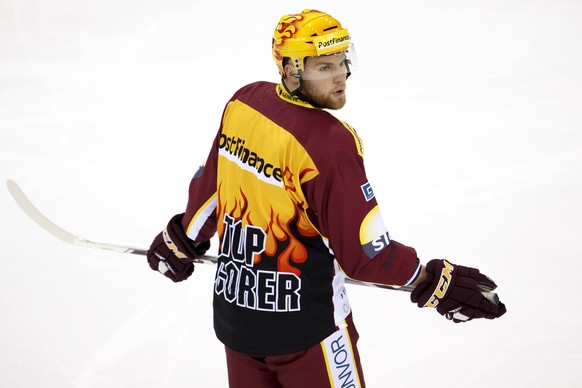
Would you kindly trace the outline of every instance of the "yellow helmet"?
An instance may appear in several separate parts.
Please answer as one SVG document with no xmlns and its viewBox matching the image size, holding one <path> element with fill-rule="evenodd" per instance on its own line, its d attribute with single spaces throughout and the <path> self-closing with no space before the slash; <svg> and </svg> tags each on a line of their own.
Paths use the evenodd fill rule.
<svg viewBox="0 0 582 388">
<path fill-rule="evenodd" d="M 274 32 L 272 42 L 272 54 L 281 76 L 285 78 L 283 59 L 289 57 L 299 74 L 303 71 L 305 57 L 334 54 L 346 51 L 350 45 L 351 38 L 347 29 L 343 28 L 339 22 L 329 14 L 315 10 L 308 9 L 299 14 L 284 15 L 280 20 Z"/>
</svg>

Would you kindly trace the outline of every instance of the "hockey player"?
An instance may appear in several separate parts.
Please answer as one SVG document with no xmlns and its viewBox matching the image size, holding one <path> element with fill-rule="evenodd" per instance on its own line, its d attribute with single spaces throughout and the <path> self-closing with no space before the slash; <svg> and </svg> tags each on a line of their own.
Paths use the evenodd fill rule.
<svg viewBox="0 0 582 388">
<path fill-rule="evenodd" d="M 420 262 L 414 249 L 391 239 L 364 169 L 362 141 L 352 127 L 336 118 L 325 109 L 341 109 L 346 101 L 346 84 L 354 54 L 350 34 L 330 14 L 306 9 L 301 13 L 282 16 L 274 32 L 271 51 L 282 78 L 281 83 L 257 82 L 241 88 L 226 105 L 219 128 L 206 162 L 191 180 L 185 213 L 176 215 L 155 239 L 148 252 L 149 265 L 176 282 L 186 280 L 194 270 L 193 260 L 205 253 L 214 234 L 219 235 L 218 262 L 214 285 L 214 324 L 216 335 L 225 345 L 230 388 L 284 388 L 365 387 L 357 345 L 358 338 L 344 284 L 346 277 L 366 282 L 412 290 L 411 299 L 420 307 L 431 307 L 456 323 L 478 318 L 494 319 L 506 312 L 504 305 L 486 298 L 482 292 L 496 289 L 495 283 L 475 269 L 456 265 L 446 260 L 431 260 L 425 265 Z"/>
</svg>

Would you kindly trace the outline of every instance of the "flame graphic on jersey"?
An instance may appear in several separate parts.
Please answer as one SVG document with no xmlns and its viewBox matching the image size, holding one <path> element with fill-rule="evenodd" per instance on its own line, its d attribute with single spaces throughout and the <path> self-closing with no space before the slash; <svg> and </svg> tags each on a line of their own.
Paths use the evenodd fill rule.
<svg viewBox="0 0 582 388">
<path fill-rule="evenodd" d="M 308 258 L 307 250 L 293 231 L 305 237 L 313 237 L 318 235 L 317 231 L 303 212 L 295 210 L 291 217 L 283 217 L 275 212 L 269 204 L 268 217 L 260 216 L 258 210 L 255 217 L 250 209 L 258 207 L 249 206 L 249 197 L 240 189 L 240 199 L 227 203 L 222 199 L 219 184 L 217 210 L 218 215 L 226 214 L 238 221 L 242 221 L 243 225 L 251 225 L 262 228 L 266 234 L 266 241 L 264 253 L 255 257 L 254 265 L 260 263 L 263 258 L 277 258 L 277 271 L 292 273 L 300 277 L 301 271 L 292 264 L 303 264 Z M 222 242 L 225 226 L 220 221 L 217 226 L 217 232 Z"/>
</svg>

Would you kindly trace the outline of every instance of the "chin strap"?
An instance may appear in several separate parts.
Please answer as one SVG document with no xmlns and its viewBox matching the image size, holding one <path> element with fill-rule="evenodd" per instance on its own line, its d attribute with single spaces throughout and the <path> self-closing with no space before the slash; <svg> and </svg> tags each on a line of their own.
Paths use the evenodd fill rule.
<svg viewBox="0 0 582 388">
<path fill-rule="evenodd" d="M 322 109 L 322 107 L 317 104 L 311 99 L 303 93 L 304 85 L 304 81 L 300 73 L 294 77 L 299 78 L 299 87 L 293 91 L 289 90 L 282 77 L 281 83 L 286 91 L 290 97 L 294 97 L 316 108 Z"/>
<path fill-rule="evenodd" d="M 282 85 L 289 96 L 294 97 L 300 98 L 303 96 L 301 92 L 302 92 L 304 87 L 304 83 L 302 78 L 300 75 L 294 77 L 300 78 L 299 79 L 300 84 L 298 88 L 292 91 L 288 88 L 285 82 L 283 76 L 281 79 L 281 85 Z"/>
</svg>

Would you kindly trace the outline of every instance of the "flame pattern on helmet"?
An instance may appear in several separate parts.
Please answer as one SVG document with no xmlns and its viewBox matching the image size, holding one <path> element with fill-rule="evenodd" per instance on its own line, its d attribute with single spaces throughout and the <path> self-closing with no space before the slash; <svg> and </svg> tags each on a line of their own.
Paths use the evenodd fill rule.
<svg viewBox="0 0 582 388">
<path fill-rule="evenodd" d="M 299 28 L 299 23 L 306 17 L 302 14 L 285 15 L 280 21 L 275 30 L 273 38 L 273 54 L 274 58 L 278 61 L 282 61 L 284 57 L 281 53 L 281 50 L 284 46 L 287 39 L 294 37 Z"/>
</svg>

